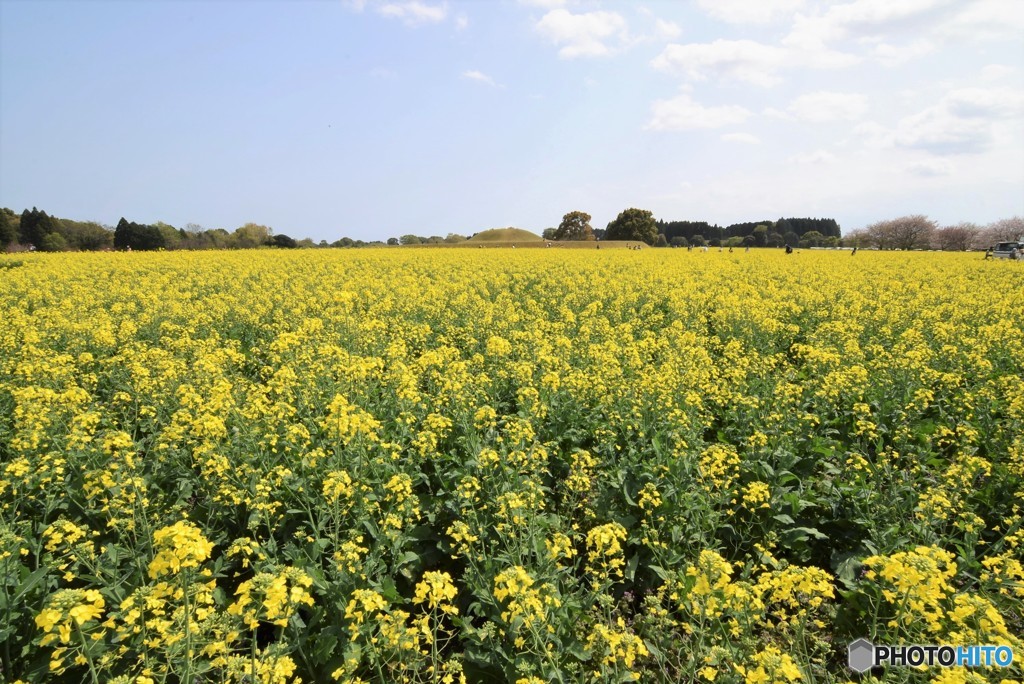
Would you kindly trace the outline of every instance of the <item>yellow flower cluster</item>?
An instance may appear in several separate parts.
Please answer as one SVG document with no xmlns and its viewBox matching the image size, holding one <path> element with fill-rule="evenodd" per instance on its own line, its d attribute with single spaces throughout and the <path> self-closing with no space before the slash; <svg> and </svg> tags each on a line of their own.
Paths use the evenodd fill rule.
<svg viewBox="0 0 1024 684">
<path fill-rule="evenodd" d="M 150 577 L 155 579 L 164 575 L 175 575 L 183 569 L 196 568 L 209 558 L 214 545 L 207 540 L 200 529 L 191 522 L 183 520 L 153 532 L 153 545 L 156 555 L 150 563 L 148 571 Z"/>
<path fill-rule="evenodd" d="M 239 616 L 249 629 L 256 629 L 262 620 L 281 627 L 285 627 L 301 605 L 313 606 L 314 601 L 308 590 L 313 580 L 301 569 L 290 567 L 284 567 L 275 572 L 263 572 L 256 575 L 253 579 L 243 582 L 236 591 L 237 599 L 226 609 L 229 614 Z"/>
<path fill-rule="evenodd" d="M 455 682 L 470 679 L 505 681 L 843 681 L 842 644 L 868 633 L 889 641 L 1020 644 L 1024 476 L 1024 310 L 1006 306 L 1006 293 L 1024 290 L 1024 269 L 967 254 L 738 251 L 602 250 L 258 250 L 226 253 L 26 254 L 0 277 L 0 667 L 7 679 L 129 682 L 246 681 Z"/>
</svg>

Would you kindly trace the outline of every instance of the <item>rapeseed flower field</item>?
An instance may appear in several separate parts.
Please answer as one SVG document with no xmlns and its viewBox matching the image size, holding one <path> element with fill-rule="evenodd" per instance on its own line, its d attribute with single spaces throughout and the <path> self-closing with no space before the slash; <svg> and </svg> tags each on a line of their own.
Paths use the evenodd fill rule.
<svg viewBox="0 0 1024 684">
<path fill-rule="evenodd" d="M 560 682 L 843 682 L 858 678 L 845 665 L 848 642 L 1010 645 L 1018 657 L 1011 669 L 888 669 L 884 681 L 1019 681 L 1024 606 L 1024 268 L 967 254 L 802 252 L 476 250 L 315 251 L 27 255 L 0 275 L 0 680 L 11 682 Z"/>
</svg>

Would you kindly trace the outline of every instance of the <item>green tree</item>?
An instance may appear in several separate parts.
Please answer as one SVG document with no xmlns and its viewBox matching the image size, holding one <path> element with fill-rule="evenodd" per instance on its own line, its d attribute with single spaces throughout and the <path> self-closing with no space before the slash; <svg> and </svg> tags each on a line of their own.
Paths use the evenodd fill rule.
<svg viewBox="0 0 1024 684">
<path fill-rule="evenodd" d="M 26 209 L 22 212 L 19 228 L 19 242 L 24 245 L 32 245 L 40 247 L 45 236 L 54 232 L 58 232 L 61 227 L 60 221 L 49 216 L 45 212 L 33 207 L 31 211 Z"/>
<path fill-rule="evenodd" d="M 655 242 L 655 246 L 660 247 L 668 247 L 668 241 L 663 233 L 659 233 Z"/>
<path fill-rule="evenodd" d="M 289 236 L 282 234 L 276 234 L 267 243 L 277 247 L 293 249 L 297 247 L 297 241 Z"/>
<path fill-rule="evenodd" d="M 818 231 L 812 230 L 805 233 L 801 238 L 799 242 L 799 246 L 807 248 L 810 247 L 817 247 L 822 246 L 825 236 Z"/>
<path fill-rule="evenodd" d="M 250 222 L 245 224 L 237 229 L 232 235 L 232 246 L 241 249 L 255 248 L 264 245 L 273 233 L 269 227 Z"/>
<path fill-rule="evenodd" d="M 39 248 L 41 251 L 48 252 L 54 252 L 65 251 L 69 245 L 66 240 L 59 232 L 52 232 L 46 234 L 42 239 Z"/>
<path fill-rule="evenodd" d="M 689 240 L 685 236 L 679 235 L 671 239 L 671 247 L 685 247 L 689 246 Z"/>
<path fill-rule="evenodd" d="M 9 244 L 17 242 L 18 234 L 17 224 L 18 220 L 17 215 L 11 210 L 5 207 L 0 210 L 0 250 L 5 249 Z"/>
<path fill-rule="evenodd" d="M 590 241 L 595 240 L 594 232 L 590 224 L 591 215 L 580 211 L 573 211 L 564 215 L 562 221 L 556 230 L 554 236 L 554 240 L 581 241 Z"/>
<path fill-rule="evenodd" d="M 182 238 L 177 228 L 158 220 L 153 226 L 159 231 L 162 237 L 162 247 L 169 250 L 181 248 Z"/>
<path fill-rule="evenodd" d="M 422 242 L 421 238 L 415 235 L 409 234 L 400 237 L 399 241 L 401 245 L 406 245 L 421 244 Z"/>
<path fill-rule="evenodd" d="M 394 237 L 388 238 L 386 245 L 395 246 L 400 244 L 399 239 Z"/>
<path fill-rule="evenodd" d="M 754 241 L 754 245 L 758 247 L 763 247 L 767 246 L 767 238 L 769 231 L 769 226 L 765 225 L 759 225 L 754 230 L 752 234 Z"/>
<path fill-rule="evenodd" d="M 606 232 L 606 240 L 638 240 L 650 245 L 654 245 L 658 234 L 656 222 L 651 211 L 634 208 L 629 208 L 620 213 L 617 218 L 608 224 Z"/>
</svg>

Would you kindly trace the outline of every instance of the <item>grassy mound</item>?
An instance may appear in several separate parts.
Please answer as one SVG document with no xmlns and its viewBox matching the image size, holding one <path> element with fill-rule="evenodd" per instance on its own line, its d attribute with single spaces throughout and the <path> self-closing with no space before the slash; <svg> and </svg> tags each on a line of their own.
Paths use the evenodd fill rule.
<svg viewBox="0 0 1024 684">
<path fill-rule="evenodd" d="M 542 242 L 543 238 L 527 230 L 510 227 L 486 230 L 477 233 L 468 241 L 473 243 L 486 242 Z"/>
</svg>

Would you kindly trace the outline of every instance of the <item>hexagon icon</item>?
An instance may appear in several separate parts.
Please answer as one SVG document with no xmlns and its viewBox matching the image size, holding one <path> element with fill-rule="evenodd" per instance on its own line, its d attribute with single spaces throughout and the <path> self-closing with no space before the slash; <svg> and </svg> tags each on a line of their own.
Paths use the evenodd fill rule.
<svg viewBox="0 0 1024 684">
<path fill-rule="evenodd" d="M 850 669 L 858 673 L 863 673 L 871 669 L 874 663 L 874 647 L 872 643 L 865 639 L 861 638 L 849 644 L 848 649 L 848 662 Z"/>
</svg>

